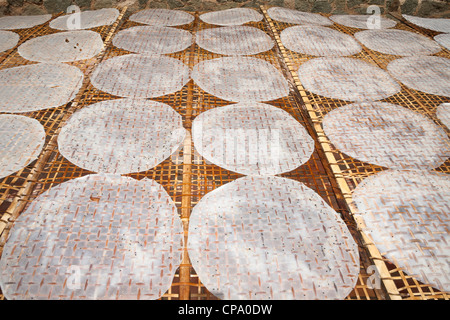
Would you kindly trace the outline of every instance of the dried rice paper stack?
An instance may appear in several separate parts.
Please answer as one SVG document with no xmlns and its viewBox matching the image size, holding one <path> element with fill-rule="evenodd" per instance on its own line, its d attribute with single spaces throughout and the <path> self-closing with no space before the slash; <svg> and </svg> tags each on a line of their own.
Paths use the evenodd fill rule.
<svg viewBox="0 0 450 320">
<path fill-rule="evenodd" d="M 81 300 L 158 299 L 169 289 L 176 270 L 180 263 L 183 250 L 183 229 L 174 203 L 162 186 L 153 180 L 145 179 L 139 181 L 131 178 L 114 175 L 90 175 L 69 181 L 50 189 L 37 197 L 15 222 L 3 251 L 0 263 L 0 283 L 6 299 Z"/>
<path fill-rule="evenodd" d="M 249 176 L 235 180 L 207 194 L 194 208 L 190 219 L 188 249 L 192 264 L 201 281 L 212 294 L 222 299 L 272 300 L 303 299 L 343 299 L 351 292 L 355 285 L 359 274 L 359 259 L 358 248 L 344 222 L 332 208 L 328 206 L 322 198 L 302 183 L 284 178 L 272 177 Z"/>
<path fill-rule="evenodd" d="M 214 25 L 226 26 L 241 25 L 251 22 L 258 22 L 262 20 L 263 16 L 254 9 L 246 8 L 233 8 L 230 9 L 219 11 L 210 12 L 200 15 L 200 20 L 206 23 Z"/>
<path fill-rule="evenodd" d="M 281 33 L 280 37 L 283 44 L 286 48 L 292 51 L 304 54 L 316 56 L 350 56 L 359 53 L 362 49 L 361 47 L 351 36 L 329 28 L 317 26 L 295 26 L 284 29 Z"/>
<path fill-rule="evenodd" d="M 92 29 L 93 28 L 108 25 L 112 25 L 116 21 L 119 16 L 119 11 L 114 8 L 104 8 L 97 10 L 90 10 L 72 14 L 61 16 L 55 19 L 50 22 L 50 27 L 54 29 L 63 30 Z M 78 25 L 75 23 L 77 22 L 81 23 Z"/>
<path fill-rule="evenodd" d="M 25 112 L 34 111 L 56 107 L 63 105 L 74 99 L 76 95 L 81 87 L 84 77 L 82 72 L 76 67 L 60 63 L 39 63 L 0 70 L 0 112 Z"/>
<path fill-rule="evenodd" d="M 270 37 L 263 31 L 253 27 L 245 26 L 233 26 L 229 27 L 210 28 L 199 31 L 196 35 L 196 43 L 202 48 L 211 52 L 227 55 L 251 55 L 270 50 L 274 45 L 274 43 Z"/>
<path fill-rule="evenodd" d="M 149 170 L 165 160 L 177 149 L 184 139 L 186 132 L 182 125 L 182 117 L 168 105 L 154 101 L 142 99 L 141 100 L 119 99 L 100 102 L 84 108 L 73 115 L 62 129 L 58 139 L 59 150 L 63 156 L 73 163 L 82 168 L 95 172 L 122 174 L 145 171 Z"/>
<path fill-rule="evenodd" d="M 353 194 L 353 199 L 364 221 L 363 231 L 371 236 L 376 246 L 383 255 L 405 271 L 408 275 L 412 276 L 425 283 L 447 292 L 450 290 L 450 262 L 449 247 L 450 239 L 448 231 L 450 224 L 449 214 L 450 202 L 450 180 L 448 175 L 424 171 L 398 171 L 388 170 L 365 179 L 355 190 Z"/>
<path fill-rule="evenodd" d="M 185 30 L 167 27 L 147 26 L 136 26 L 120 31 L 113 39 L 113 44 L 117 47 L 136 53 L 153 54 L 167 54 L 182 51 L 192 45 L 193 41 L 193 37 L 191 33 Z"/>
<path fill-rule="evenodd" d="M 309 25 L 331 26 L 334 23 L 328 19 L 328 18 L 316 13 L 304 12 L 287 8 L 277 7 L 272 7 L 267 10 L 267 13 L 271 19 L 282 22 L 294 24 Z"/>
<path fill-rule="evenodd" d="M 0 115 L 0 178 L 5 177 L 27 166 L 38 157 L 43 147 L 45 140 L 45 132 L 43 127 L 37 120 L 23 116 L 2 114 L 4 115 Z"/>
<path fill-rule="evenodd" d="M 48 21 L 53 17 L 50 13 L 45 15 L 41 15 L 19 16 L 8 16 L 0 17 L 0 29 L 8 30 L 23 29 L 31 28 L 42 24 Z"/>
<path fill-rule="evenodd" d="M 71 31 L 58 33 L 34 38 L 22 44 L 18 49 L 19 54 L 27 60 L 41 62 L 68 62 L 89 59 L 100 53 L 104 45 L 101 37 L 98 33 L 91 31 L 86 31 Z"/>
<path fill-rule="evenodd" d="M 129 20 L 135 22 L 153 26 L 176 26 L 185 25 L 190 23 L 194 21 L 194 16 L 186 12 L 177 10 L 159 9 L 147 9 L 137 12 L 130 16 Z"/>
<path fill-rule="evenodd" d="M 11 49 L 15 47 L 19 41 L 21 37 L 17 34 L 13 32 L 9 31 L 4 31 L 0 30 L 0 52 L 3 52 Z"/>
<path fill-rule="evenodd" d="M 450 156 L 450 141 L 445 131 L 428 118 L 420 114 L 396 105 L 378 102 L 351 104 L 336 109 L 326 114 L 323 120 L 324 131 L 334 146 L 342 152 L 356 159 L 373 164 L 390 168 L 403 169 L 431 169 L 441 166 Z"/>
</svg>

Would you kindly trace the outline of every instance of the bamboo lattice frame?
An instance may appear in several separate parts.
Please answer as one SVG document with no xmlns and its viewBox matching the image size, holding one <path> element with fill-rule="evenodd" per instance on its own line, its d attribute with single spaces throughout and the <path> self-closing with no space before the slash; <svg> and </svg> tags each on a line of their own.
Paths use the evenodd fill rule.
<svg viewBox="0 0 450 320">
<path fill-rule="evenodd" d="M 304 126 L 316 142 L 315 151 L 309 161 L 297 169 L 281 176 L 302 182 L 314 190 L 341 215 L 359 246 L 361 259 L 361 271 L 355 288 L 347 298 L 357 300 L 399 298 L 449 298 L 444 294 L 439 294 L 405 275 L 402 271 L 384 260 L 373 244 L 359 231 L 349 208 L 351 191 L 361 179 L 383 169 L 347 158 L 332 148 L 321 130 L 320 121 L 324 113 L 338 106 L 340 102 L 326 101 L 303 91 L 295 73 L 295 63 L 309 59 L 285 50 L 279 39 L 278 32 L 290 25 L 273 22 L 262 7 L 266 21 L 245 24 L 262 30 L 271 36 L 278 43 L 272 50 L 251 56 L 267 61 L 276 67 L 293 83 L 289 96 L 268 103 L 288 112 Z M 0 181 L 0 255 L 14 221 L 35 197 L 53 186 L 92 173 L 69 163 L 58 151 L 56 141 L 59 130 L 73 112 L 96 102 L 119 98 L 95 89 L 88 79 L 96 65 L 106 59 L 131 53 L 111 45 L 111 39 L 118 31 L 141 24 L 129 21 L 124 7 L 115 25 L 91 29 L 100 33 L 106 45 L 101 54 L 94 58 L 69 64 L 79 67 L 86 74 L 83 86 L 76 98 L 65 106 L 23 114 L 41 121 L 44 126 L 47 136 L 46 143 L 39 159 L 20 171 Z M 127 175 L 137 179 L 152 178 L 163 186 L 174 201 L 179 211 L 187 239 L 190 213 L 192 209 L 205 194 L 242 176 L 206 162 L 196 153 L 189 134 L 176 158 L 170 158 L 149 171 Z M 198 114 L 209 109 L 233 103 L 219 99 L 205 92 L 191 80 L 182 89 L 176 93 L 152 99 L 169 105 L 182 115 L 184 127 L 190 132 L 192 122 Z M 176 273 L 171 287 L 161 299 L 216 299 L 203 285 L 192 266 L 185 249 L 182 263 Z M 60 31 L 48 28 L 48 22 L 41 26 L 19 31 L 21 39 L 16 47 L 0 55 L 0 69 L 32 63 L 18 56 L 17 47 L 28 39 Z M 194 44 L 183 51 L 166 55 L 180 60 L 191 68 L 201 61 L 224 56 L 208 52 Z M 410 103 L 418 110 L 431 116 L 437 105 L 434 96 L 428 95 L 422 96 L 402 91 L 401 96 L 394 96 L 401 101 Z M 367 270 L 374 262 L 383 278 L 383 288 L 374 290 L 366 284 L 371 273 Z M 201 29 L 218 27 L 204 23 L 198 17 L 200 13 L 195 13 L 195 20 L 192 24 L 176 27 L 195 33 Z M 373 62 L 377 53 L 368 53 L 366 49 L 360 58 Z M 440 167 L 440 171 L 448 172 L 449 162 Z M 356 30 L 337 29 L 350 34 Z M 0 299 L 4 298 L 0 291 Z"/>
</svg>

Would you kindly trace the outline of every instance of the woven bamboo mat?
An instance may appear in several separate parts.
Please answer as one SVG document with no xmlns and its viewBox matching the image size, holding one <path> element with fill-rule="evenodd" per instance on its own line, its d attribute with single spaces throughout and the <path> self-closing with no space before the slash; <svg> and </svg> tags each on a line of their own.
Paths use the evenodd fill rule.
<svg viewBox="0 0 450 320">
<path fill-rule="evenodd" d="M 329 112 L 339 107 L 351 103 L 349 102 L 319 96 L 304 89 L 297 74 L 298 66 L 314 57 L 290 51 L 283 46 L 280 39 L 280 32 L 293 25 L 272 20 L 268 15 L 265 7 L 261 7 L 267 21 L 276 39 L 286 65 L 292 75 L 299 94 L 312 122 L 314 129 L 318 133 L 319 140 L 345 199 L 352 213 L 357 213 L 357 209 L 353 204 L 351 194 L 358 184 L 365 178 L 384 170 L 385 168 L 356 160 L 335 149 L 324 133 L 321 124 L 324 116 Z M 376 266 L 391 299 L 448 299 L 449 295 L 422 283 L 404 273 L 401 268 L 384 258 L 368 236 L 360 231 L 365 247 L 369 250 L 371 257 L 376 262 Z M 450 98 L 428 94 L 408 88 L 402 84 L 400 92 L 380 101 L 391 103 L 402 106 L 426 116 L 430 118 L 448 133 L 448 129 L 436 118 L 436 109 L 441 103 L 449 102 Z M 385 70 L 389 62 L 399 58 L 398 56 L 388 55 L 373 51 L 363 46 L 362 52 L 351 56 L 379 67 Z M 437 33 L 424 32 L 421 28 L 414 28 L 399 21 L 395 29 L 422 33 L 429 37 Z M 352 36 L 362 30 L 335 24 L 329 27 Z M 449 173 L 450 160 L 448 160 L 434 171 Z M 450 52 L 445 49 L 435 54 L 435 56 L 450 58 Z"/>
<path fill-rule="evenodd" d="M 335 108 L 341 102 L 328 100 L 299 91 L 292 85 L 289 96 L 268 103 L 288 112 L 304 126 L 316 142 L 315 151 L 309 161 L 297 169 L 281 176 L 302 182 L 315 191 L 344 219 L 360 249 L 361 269 L 357 285 L 347 298 L 357 300 L 397 298 L 400 293 L 407 298 L 447 298 L 446 295 L 436 293 L 433 289 L 420 284 L 383 259 L 357 228 L 348 206 L 349 192 L 365 177 L 383 169 L 346 158 L 338 152 L 330 149 L 320 128 L 320 120 L 325 113 Z M 0 255 L 14 221 L 33 199 L 53 186 L 92 173 L 75 166 L 64 158 L 58 151 L 56 142 L 57 134 L 64 123 L 76 110 L 97 102 L 119 98 L 93 88 L 88 76 L 101 61 L 131 53 L 125 50 L 114 47 L 110 40 L 118 31 L 142 24 L 129 21 L 124 7 L 115 25 L 91 29 L 100 33 L 105 43 L 105 50 L 95 58 L 70 64 L 80 68 L 85 73 L 85 83 L 74 101 L 61 107 L 24 114 L 41 122 L 47 133 L 46 145 L 39 159 L 20 171 L 0 181 Z M 149 171 L 127 175 L 139 180 L 146 177 L 155 180 L 163 186 L 175 203 L 183 223 L 186 240 L 190 214 L 193 208 L 205 194 L 242 176 L 206 162 L 195 151 L 189 134 L 179 152 Z M 191 80 L 179 92 L 152 99 L 172 106 L 182 116 L 184 127 L 190 131 L 192 121 L 202 112 L 231 103 L 205 92 Z M 191 299 L 195 300 L 216 299 L 204 286 L 193 268 L 186 251 L 182 262 L 174 277 L 171 288 L 163 295 L 162 299 Z M 271 63 L 293 83 L 298 80 L 292 69 L 291 59 L 294 63 L 305 61 L 310 58 L 287 52 L 282 46 L 275 46 L 272 50 L 251 56 Z M 199 62 L 224 56 L 208 52 L 194 44 L 183 51 L 166 55 L 183 62 L 191 68 Z M 435 109 L 427 110 L 432 106 L 437 107 L 438 103 L 432 95 L 427 105 L 421 97 L 405 90 L 388 101 L 402 105 L 407 103 L 431 116 Z M 7 68 L 31 63 L 18 56 L 17 47 L 0 55 L 0 68 Z M 277 35 L 287 24 L 279 25 L 268 20 L 245 24 L 258 28 L 278 40 Z M 22 36 L 19 45 L 28 39 L 57 32 L 49 28 L 48 23 L 41 26 L 17 32 Z M 374 263 L 382 273 L 387 272 L 381 289 L 371 290 L 367 283 L 372 271 L 371 267 Z M 216 27 L 202 22 L 196 13 L 194 22 L 177 28 L 188 30 L 194 35 L 199 30 Z M 362 59 L 375 63 L 374 58 L 365 50 L 361 55 Z M 449 163 L 439 167 L 440 171 L 447 172 Z M 310 100 L 314 109 L 304 109 Z M 355 31 L 347 30 L 350 34 Z"/>
</svg>

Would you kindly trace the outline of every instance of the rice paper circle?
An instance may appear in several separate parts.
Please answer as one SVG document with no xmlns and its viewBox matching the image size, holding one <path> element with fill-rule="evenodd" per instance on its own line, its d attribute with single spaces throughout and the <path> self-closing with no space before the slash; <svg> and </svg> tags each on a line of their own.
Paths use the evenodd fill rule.
<svg viewBox="0 0 450 320">
<path fill-rule="evenodd" d="M 58 138 L 58 144 L 59 150 L 64 157 L 79 167 L 95 172 L 121 174 L 146 171 L 156 166 L 170 156 L 183 143 L 186 132 L 182 125 L 182 118 L 173 108 L 168 105 L 154 101 L 144 99 L 138 100 L 124 99 L 99 102 L 84 108 L 73 115 L 62 129 Z"/>
<path fill-rule="evenodd" d="M 17 34 L 13 32 L 0 30 L 0 52 L 3 52 L 11 49 L 15 47 L 19 41 L 21 37 Z"/>
<path fill-rule="evenodd" d="M 104 45 L 101 37 L 97 32 L 81 30 L 83 31 L 70 31 L 47 35 L 31 39 L 19 46 L 18 51 L 21 56 L 27 60 L 41 62 L 68 62 L 89 59 L 100 53 Z"/>
<path fill-rule="evenodd" d="M 34 27 L 42 24 L 48 21 L 53 17 L 50 13 L 45 15 L 41 15 L 19 16 L 8 16 L 0 17 L 0 29 L 11 30 L 20 29 L 24 29 Z"/>
<path fill-rule="evenodd" d="M 55 19 L 50 22 L 50 27 L 54 29 L 63 30 L 68 30 L 89 29 L 102 26 L 111 25 L 116 21 L 120 14 L 118 10 L 114 8 L 104 8 L 97 10 L 89 10 L 77 13 L 61 16 Z M 79 25 L 76 23 L 79 22 Z"/>
<path fill-rule="evenodd" d="M 0 115 L 0 178 L 3 178 L 25 167 L 38 158 L 44 144 L 46 135 L 43 127 L 37 120 L 23 116 L 2 114 L 4 115 Z"/>
<path fill-rule="evenodd" d="M 359 274 L 359 257 L 358 248 L 344 222 L 332 208 L 328 206 L 322 198 L 302 183 L 284 178 L 250 176 L 235 180 L 207 194 L 194 208 L 190 218 L 188 248 L 190 258 L 193 266 L 201 281 L 211 293 L 222 299 L 277 300 L 343 299 L 351 292 L 355 285 Z"/>
<path fill-rule="evenodd" d="M 403 14 L 402 16 L 408 21 L 414 24 L 423 28 L 439 32 L 443 32 L 448 33 L 450 32 L 450 19 L 442 18 L 425 18 L 414 16 Z"/>
<path fill-rule="evenodd" d="M 84 75 L 77 67 L 68 65 L 61 63 L 39 63 L 0 70 L 0 112 L 29 112 L 61 106 L 73 100 L 81 87 L 83 81 Z"/>
<path fill-rule="evenodd" d="M 440 44 L 440 45 L 444 47 L 448 50 L 450 50 L 450 34 L 439 34 L 434 37 L 434 40 Z"/>
<path fill-rule="evenodd" d="M 445 131 L 428 118 L 420 114 L 399 106 L 387 103 L 375 102 L 352 104 L 337 108 L 325 115 L 322 123 L 324 131 L 336 148 L 355 159 L 385 167 L 400 169 L 410 168 L 417 169 L 432 169 L 438 167 L 450 157 L 450 141 Z"/>
<path fill-rule="evenodd" d="M 227 26 L 242 25 L 251 22 L 257 22 L 261 21 L 264 17 L 260 13 L 253 9 L 249 8 L 233 8 L 224 10 L 205 13 L 200 15 L 199 17 L 203 22 L 214 25 Z"/>
<path fill-rule="evenodd" d="M 146 178 L 140 181 L 131 178 L 114 175 L 89 175 L 58 185 L 38 196 L 15 222 L 3 251 L 0 267 L 0 282 L 4 295 L 9 299 L 74 300 L 156 299 L 162 296 L 170 287 L 176 270 L 180 264 L 183 247 L 183 229 L 174 203 L 162 186 L 155 181 Z"/>
<path fill-rule="evenodd" d="M 190 69 L 183 63 L 176 59 L 160 55 L 130 54 L 122 56 L 111 58 L 99 64 L 91 76 L 91 83 L 98 89 L 117 96 L 136 98 L 148 98 L 157 97 L 173 93 L 180 90 L 190 80 Z"/>
<path fill-rule="evenodd" d="M 292 51 L 304 54 L 318 56 L 350 56 L 359 53 L 362 49 L 360 45 L 349 35 L 343 33 L 329 28 L 318 26 L 295 26 L 284 29 L 281 33 L 280 37 L 283 44 L 286 48 Z"/>
<path fill-rule="evenodd" d="M 354 35 L 356 39 L 362 43 L 363 45 L 372 50 L 387 54 L 404 56 L 425 55 L 431 55 L 442 50 L 439 44 L 425 36 L 412 32 L 401 30 L 388 30 L 367 30 L 358 32 Z"/>
<path fill-rule="evenodd" d="M 449 84 L 450 74 L 450 59 L 434 56 L 415 56 L 413 57 L 407 57 L 395 60 L 388 64 L 387 69 L 391 75 L 408 87 L 420 91 L 431 94 L 450 97 L 450 88 Z"/>
<path fill-rule="evenodd" d="M 264 60 L 248 57 L 226 57 L 203 61 L 196 65 L 192 72 L 192 77 L 198 86 L 205 91 L 222 99 L 237 102 L 243 102 L 268 101 L 273 100 L 287 96 L 289 92 L 288 82 L 278 70 L 272 65 Z"/>
<path fill-rule="evenodd" d="M 267 10 L 267 13 L 271 19 L 282 22 L 294 24 L 311 25 L 329 26 L 333 24 L 328 18 L 316 13 L 304 12 L 292 9 L 279 7 L 272 7 Z"/>
<path fill-rule="evenodd" d="M 210 28 L 199 31 L 196 35 L 196 43 L 202 48 L 211 52 L 227 55 L 251 55 L 270 50 L 275 45 L 271 38 L 263 31 L 253 27 L 245 26 L 232 26 L 228 27 Z"/>
<path fill-rule="evenodd" d="M 436 112 L 437 118 L 446 126 L 450 129 L 450 103 L 444 103 L 440 105 L 439 105 Z"/>
<path fill-rule="evenodd" d="M 194 21 L 194 16 L 186 12 L 177 10 L 159 9 L 148 9 L 137 12 L 130 16 L 129 20 L 131 21 L 154 26 L 176 26 L 185 25 L 190 23 Z"/>
<path fill-rule="evenodd" d="M 298 70 L 298 75 L 301 82 L 305 89 L 322 96 L 330 98 L 351 101 L 361 101 L 380 100 L 400 92 L 401 88 L 399 84 L 392 79 L 388 73 L 374 65 L 358 59 L 339 57 L 325 57 L 312 59 L 302 64 Z"/>
<path fill-rule="evenodd" d="M 389 170 L 377 174 L 366 179 L 356 188 L 353 194 L 353 199 L 365 223 L 364 231 L 371 236 L 376 246 L 383 255 L 400 267 L 408 274 L 427 284 L 431 284 L 438 289 L 449 292 L 450 288 L 449 222 L 450 180 L 448 175 L 424 171 L 399 171 Z"/>
<path fill-rule="evenodd" d="M 370 29 L 374 27 L 373 23 L 375 18 L 371 15 L 333 15 L 329 17 L 333 21 L 341 25 L 353 28 L 364 29 Z M 396 21 L 383 17 L 379 17 L 379 26 L 376 26 L 382 29 L 387 29 L 395 27 L 397 23 Z"/>
<path fill-rule="evenodd" d="M 212 109 L 200 114 L 193 122 L 192 130 L 193 140 L 196 150 L 209 161 L 228 170 L 248 175 L 274 175 L 290 171 L 295 169 L 308 161 L 314 151 L 314 142 L 303 126 L 288 113 L 281 109 L 266 104 L 256 103 L 243 103 Z"/>
<path fill-rule="evenodd" d="M 113 39 L 113 44 L 117 47 L 136 53 L 163 54 L 173 53 L 185 50 L 187 48 L 193 44 L 193 37 L 191 33 L 185 30 L 167 27 L 147 26 L 136 26 L 120 31 Z"/>
</svg>

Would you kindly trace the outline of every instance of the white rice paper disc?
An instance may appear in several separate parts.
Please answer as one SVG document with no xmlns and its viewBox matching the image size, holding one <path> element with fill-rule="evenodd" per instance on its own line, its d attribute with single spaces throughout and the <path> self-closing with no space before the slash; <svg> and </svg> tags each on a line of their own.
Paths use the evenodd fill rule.
<svg viewBox="0 0 450 320">
<path fill-rule="evenodd" d="M 252 55 L 270 50 L 274 45 L 274 43 L 270 37 L 263 31 L 253 27 L 245 26 L 233 26 L 229 27 L 224 27 L 205 29 L 196 33 L 196 43 L 202 48 L 211 52 L 227 55 Z"/>
<path fill-rule="evenodd" d="M 409 275 L 415 277 L 426 284 L 430 284 L 441 290 L 450 291 L 450 237 L 448 231 L 450 226 L 449 222 L 450 194 L 450 180 L 448 175 L 422 171 L 394 171 L 388 170 L 365 179 L 354 191 L 353 198 L 364 221 L 365 225 L 364 231 L 372 237 L 376 246 L 383 255 L 400 267 Z"/>
<path fill-rule="evenodd" d="M 392 104 L 377 102 L 352 104 L 335 109 L 325 115 L 322 123 L 324 131 L 334 146 L 344 153 L 358 160 L 390 168 L 403 169 L 407 168 L 420 169 L 432 169 L 438 167 L 450 157 L 450 141 L 445 131 L 427 117 L 402 107 Z"/>
<path fill-rule="evenodd" d="M 364 29 L 370 29 L 379 27 L 381 29 L 386 29 L 395 27 L 397 23 L 396 21 L 383 17 L 379 17 L 379 25 L 375 25 L 374 15 L 331 15 L 330 19 L 339 24 L 345 26 L 353 28 Z"/>
<path fill-rule="evenodd" d="M 130 16 L 129 20 L 131 21 L 154 26 L 176 26 L 185 25 L 190 23 L 194 21 L 194 16 L 186 12 L 177 10 L 159 9 L 147 9 L 137 12 Z"/>
<path fill-rule="evenodd" d="M 58 139 L 59 150 L 64 157 L 79 167 L 95 172 L 122 174 L 146 171 L 156 166 L 170 156 L 184 140 L 186 132 L 182 125 L 182 118 L 173 108 L 166 104 L 144 99 L 139 100 L 119 99 L 100 102 L 84 108 L 73 115 L 62 129 Z"/>
<path fill-rule="evenodd" d="M 444 103 L 440 105 L 439 105 L 436 112 L 437 118 L 446 126 L 450 129 L 450 103 Z"/>
<path fill-rule="evenodd" d="M 423 28 L 439 32 L 443 32 L 448 33 L 450 32 L 450 19 L 440 18 L 425 18 L 414 16 L 403 14 L 402 16 L 408 21 L 414 24 Z"/>
<path fill-rule="evenodd" d="M 176 270 L 180 264 L 183 247 L 183 229 L 174 203 L 162 186 L 153 180 L 145 179 L 138 181 L 132 178 L 112 175 L 88 175 L 56 186 L 37 197 L 14 224 L 0 261 L 0 283 L 6 299 L 75 300 L 156 299 L 162 296 L 170 287 Z"/>
<path fill-rule="evenodd" d="M 253 9 L 249 8 L 233 8 L 224 10 L 205 13 L 199 17 L 203 22 L 214 25 L 227 26 L 242 25 L 251 22 L 257 22 L 261 21 L 264 17 L 260 13 Z"/>
<path fill-rule="evenodd" d="M 450 88 L 449 84 L 450 74 L 450 59 L 434 56 L 417 56 L 413 57 L 407 57 L 395 60 L 389 63 L 387 69 L 396 79 L 412 89 L 435 95 L 450 97 Z"/>
<path fill-rule="evenodd" d="M 193 140 L 196 150 L 209 161 L 228 170 L 248 175 L 273 175 L 291 171 L 307 162 L 314 151 L 314 141 L 301 124 L 285 111 L 267 104 L 255 103 L 245 103 L 226 106 L 209 110 L 196 117 L 192 127 Z"/>
<path fill-rule="evenodd" d="M 95 32 L 94 31 L 82 31 L 71 31 L 58 33 L 35 38 L 23 43 L 18 49 L 19 54 L 27 60 L 41 62 L 68 62 L 89 59 L 100 53 L 103 48 L 103 42 L 101 36 Z"/>
<path fill-rule="evenodd" d="M 363 45 L 372 50 L 387 54 L 404 56 L 423 55 L 431 55 L 442 50 L 438 43 L 427 37 L 416 33 L 402 30 L 387 30 L 367 30 L 359 32 L 354 35 L 356 39 L 362 43 Z"/>
<path fill-rule="evenodd" d="M 286 48 L 292 51 L 304 54 L 316 56 L 350 56 L 359 53 L 362 49 L 360 45 L 349 35 L 343 33 L 329 28 L 318 26 L 295 26 L 282 30 L 280 37 L 283 44 Z"/>
<path fill-rule="evenodd" d="M 318 58 L 312 59 L 302 64 L 298 70 L 299 78 L 305 89 L 322 96 L 334 99 L 338 99 L 350 101 L 360 101 L 381 100 L 397 93 L 401 90 L 400 85 L 391 78 L 388 73 L 374 65 L 358 59 L 339 57 L 331 57 L 329 58 Z"/>
<path fill-rule="evenodd" d="M 207 194 L 194 208 L 190 219 L 188 247 L 191 262 L 201 281 L 212 294 L 223 299 L 271 300 L 334 299 L 343 299 L 351 292 L 355 285 L 359 274 L 359 257 L 358 248 L 344 222 L 332 208 L 328 206 L 322 198 L 302 183 L 284 178 L 250 176 L 233 181 Z"/>
<path fill-rule="evenodd" d="M 48 21 L 53 17 L 50 13 L 45 15 L 41 15 L 19 16 L 8 16 L 0 17 L 0 29 L 11 30 L 20 29 L 24 29 L 29 28 L 40 25 Z"/>
<path fill-rule="evenodd" d="M 203 61 L 196 65 L 192 72 L 192 77 L 198 86 L 205 91 L 222 99 L 237 102 L 243 102 L 268 101 L 287 96 L 289 92 L 288 82 L 274 66 L 264 60 L 248 57 L 227 57 Z"/>
<path fill-rule="evenodd" d="M 5 177 L 25 167 L 33 161 L 37 159 L 43 147 L 45 140 L 45 131 L 42 125 L 37 120 L 23 116 L 2 114 L 4 115 L 0 115 L 0 178 Z"/>
<path fill-rule="evenodd" d="M 111 25 L 116 21 L 120 14 L 118 10 L 114 8 L 104 8 L 97 10 L 90 10 L 72 14 L 61 16 L 55 19 L 50 22 L 50 27 L 54 29 L 63 30 L 68 30 L 89 29 L 102 26 Z M 79 25 L 77 24 L 79 21 Z"/>
<path fill-rule="evenodd" d="M 173 93 L 180 90 L 190 80 L 190 69 L 183 63 L 176 59 L 160 55 L 130 54 L 122 56 L 111 58 L 99 64 L 91 76 L 91 83 L 98 89 L 120 97 L 143 98 L 148 98 L 157 97 Z"/>
<path fill-rule="evenodd" d="M 309 25 L 331 26 L 334 23 L 328 19 L 328 18 L 316 13 L 304 12 L 292 9 L 279 7 L 272 7 L 267 10 L 267 13 L 271 19 L 282 22 L 294 24 Z"/>
<path fill-rule="evenodd" d="M 450 34 L 440 34 L 434 37 L 435 42 L 436 41 L 442 46 L 446 48 L 448 50 L 450 50 Z"/>
<path fill-rule="evenodd" d="M 21 37 L 17 34 L 13 32 L 9 31 L 4 31 L 0 30 L 0 52 L 3 52 L 11 49 L 15 47 L 19 41 Z"/>
<path fill-rule="evenodd" d="M 193 44 L 194 41 L 191 33 L 185 30 L 167 27 L 147 26 L 136 26 L 120 31 L 113 39 L 113 43 L 116 47 L 137 53 L 162 54 L 174 53 L 184 50 Z"/>
<path fill-rule="evenodd" d="M 74 99 L 82 84 L 84 76 L 82 72 L 76 67 L 60 63 L 40 63 L 31 65 L 22 66 L 0 70 L 0 112 L 25 112 L 34 111 L 61 106 Z"/>
</svg>

